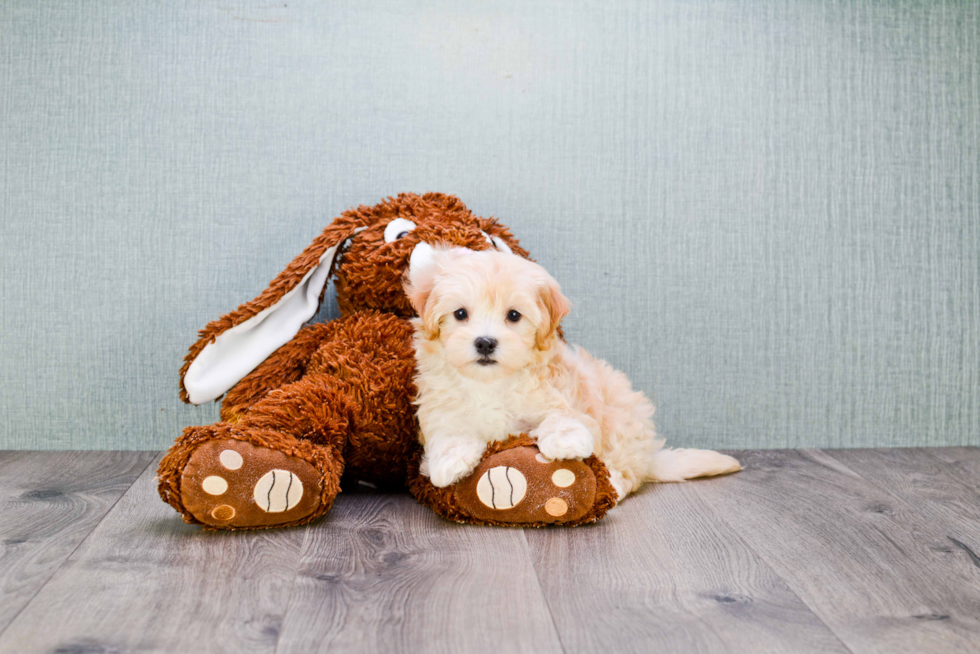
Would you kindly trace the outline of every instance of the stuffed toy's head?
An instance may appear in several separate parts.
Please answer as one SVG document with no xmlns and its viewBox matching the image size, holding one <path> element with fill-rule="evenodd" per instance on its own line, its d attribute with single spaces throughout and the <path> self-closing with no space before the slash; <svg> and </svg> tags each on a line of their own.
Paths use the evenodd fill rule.
<svg viewBox="0 0 980 654">
<path fill-rule="evenodd" d="M 403 278 L 412 266 L 428 262 L 434 245 L 458 246 L 475 250 L 496 249 L 529 257 L 507 228 L 494 220 L 476 217 L 456 197 L 435 193 L 421 195 L 401 194 L 372 207 L 362 206 L 343 213 L 282 271 L 258 297 L 206 326 L 190 350 L 181 371 L 181 399 L 198 405 L 219 398 L 277 349 L 291 340 L 318 311 L 329 276 L 334 275 L 339 309 L 345 315 L 361 310 L 387 311 L 406 318 L 415 315 L 403 288 Z"/>
</svg>

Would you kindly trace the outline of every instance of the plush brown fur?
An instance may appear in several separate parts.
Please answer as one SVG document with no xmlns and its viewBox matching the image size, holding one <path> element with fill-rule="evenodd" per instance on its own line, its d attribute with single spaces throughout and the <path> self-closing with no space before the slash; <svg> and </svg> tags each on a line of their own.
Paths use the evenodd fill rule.
<svg viewBox="0 0 980 654">
<path fill-rule="evenodd" d="M 402 279 L 411 251 L 419 241 L 449 244 L 479 250 L 491 247 L 481 232 L 503 239 L 516 254 L 529 257 L 506 227 L 493 220 L 476 217 L 455 197 L 432 193 L 421 196 L 403 194 L 372 207 L 360 207 L 342 214 L 273 280 L 262 295 L 206 326 L 187 355 L 181 373 L 181 399 L 190 401 L 182 380 L 194 359 L 218 336 L 276 303 L 303 278 L 332 246 L 346 242 L 346 249 L 339 247 L 332 266 L 341 318 L 328 323 L 308 325 L 237 383 L 223 398 L 220 424 L 187 428 L 162 460 L 159 471 L 159 495 L 183 515 L 186 521 L 213 527 L 192 515 L 181 496 L 181 474 L 197 448 L 209 440 L 240 440 L 303 460 L 318 470 L 320 501 L 314 513 L 275 526 L 306 523 L 327 512 L 337 494 L 341 474 L 383 485 L 409 485 L 415 496 L 444 516 L 466 522 L 453 501 L 417 474 L 418 447 L 416 418 L 412 407 L 414 362 L 410 318 L 415 314 L 403 290 Z M 417 228 L 398 241 L 386 244 L 383 237 L 386 224 L 398 217 L 416 222 Z M 601 492 L 588 520 L 600 518 L 615 502 Z M 592 466 L 602 489 L 609 484 L 601 463 Z M 269 525 L 241 525 L 227 528 L 261 528 Z M 505 446 L 498 444 L 490 447 L 487 457 Z"/>
</svg>

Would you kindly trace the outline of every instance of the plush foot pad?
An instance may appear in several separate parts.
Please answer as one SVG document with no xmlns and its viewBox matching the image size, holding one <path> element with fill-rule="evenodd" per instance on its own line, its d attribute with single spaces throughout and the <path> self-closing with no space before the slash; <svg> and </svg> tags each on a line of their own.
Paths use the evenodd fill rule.
<svg viewBox="0 0 980 654">
<path fill-rule="evenodd" d="M 523 446 L 504 450 L 485 458 L 471 475 L 456 485 L 455 498 L 459 508 L 478 520 L 509 524 L 548 523 L 568 523 L 580 519 L 593 508 L 596 500 L 596 477 L 591 467 L 578 460 L 549 461 L 534 446 Z"/>
<path fill-rule="evenodd" d="M 181 475 L 181 500 L 188 511 L 202 523 L 221 528 L 266 527 L 295 522 L 312 514 L 320 504 L 320 476 L 315 468 L 306 461 L 272 449 L 260 447 L 236 439 L 218 439 L 204 442 L 193 452 Z"/>
</svg>

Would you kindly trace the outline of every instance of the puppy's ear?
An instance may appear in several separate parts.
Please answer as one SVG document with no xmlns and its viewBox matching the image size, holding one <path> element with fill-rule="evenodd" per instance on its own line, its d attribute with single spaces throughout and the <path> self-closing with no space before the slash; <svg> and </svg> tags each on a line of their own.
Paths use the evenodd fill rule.
<svg viewBox="0 0 980 654">
<path fill-rule="evenodd" d="M 418 258 L 413 251 L 410 267 L 403 280 L 404 289 L 414 310 L 420 318 L 424 337 L 429 340 L 435 340 L 440 336 L 439 317 L 434 308 L 438 305 L 437 279 L 445 267 L 473 255 L 473 251 L 466 248 L 438 246 L 425 251 Z"/>
<path fill-rule="evenodd" d="M 563 294 L 557 281 L 548 274 L 539 288 L 539 302 L 546 318 L 539 327 L 536 336 L 536 346 L 543 351 L 550 348 L 562 319 L 568 314 L 571 308 L 571 303 Z"/>
<path fill-rule="evenodd" d="M 439 337 L 439 329 L 437 317 L 432 310 L 436 303 L 433 295 L 435 291 L 436 281 L 440 267 L 436 259 L 429 259 L 422 265 L 411 268 L 406 273 L 403 281 L 404 289 L 414 310 L 421 320 L 423 336 L 430 341 Z"/>
</svg>

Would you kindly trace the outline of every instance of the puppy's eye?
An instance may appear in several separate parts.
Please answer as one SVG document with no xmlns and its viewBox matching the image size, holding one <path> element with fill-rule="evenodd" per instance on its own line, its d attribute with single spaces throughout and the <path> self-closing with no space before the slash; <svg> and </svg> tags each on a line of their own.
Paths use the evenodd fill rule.
<svg viewBox="0 0 980 654">
<path fill-rule="evenodd" d="M 518 311 L 514 310 L 510 310 L 507 314 L 507 320 L 514 323 L 518 322 L 522 316 Z"/>
<path fill-rule="evenodd" d="M 384 239 L 385 243 L 390 243 L 405 237 L 416 228 L 416 224 L 409 220 L 402 218 L 396 218 L 389 223 L 385 228 L 384 235 Z"/>
<path fill-rule="evenodd" d="M 468 314 L 465 308 L 459 308 L 454 312 L 454 316 L 458 321 L 462 321 L 467 320 Z"/>
</svg>

